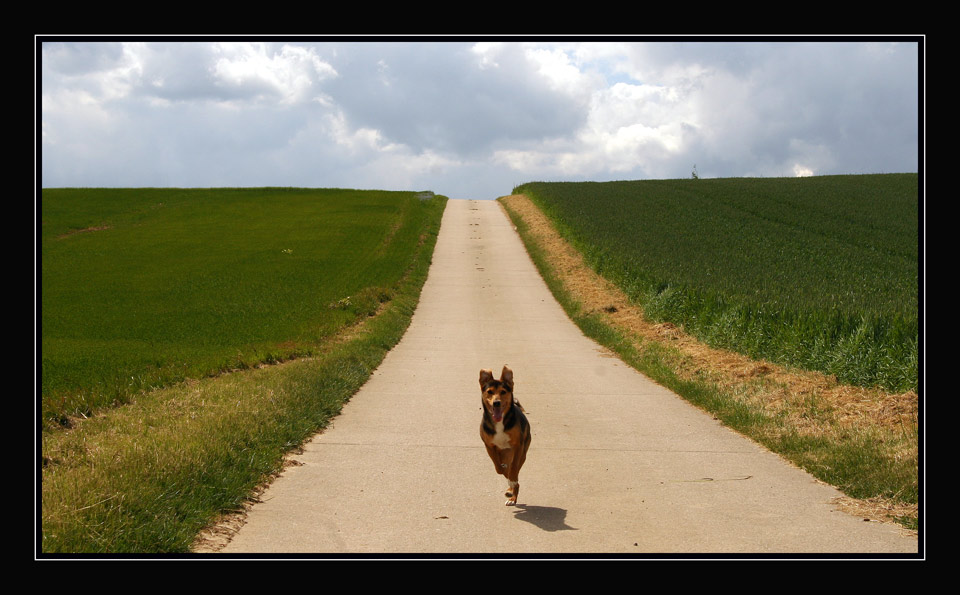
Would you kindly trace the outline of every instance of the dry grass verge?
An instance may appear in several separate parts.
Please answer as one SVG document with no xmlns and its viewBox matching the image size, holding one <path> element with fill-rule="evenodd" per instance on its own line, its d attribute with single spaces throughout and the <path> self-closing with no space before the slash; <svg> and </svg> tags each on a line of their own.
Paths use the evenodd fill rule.
<svg viewBox="0 0 960 595">
<path fill-rule="evenodd" d="M 761 438 L 754 432 L 744 432 L 768 446 L 786 436 L 829 442 L 866 442 L 883 449 L 882 458 L 909 465 L 918 461 L 918 394 L 912 391 L 894 394 L 879 390 L 840 384 L 832 376 L 787 368 L 769 362 L 753 360 L 743 355 L 709 347 L 670 323 L 656 323 L 645 318 L 641 309 L 630 302 L 624 293 L 589 267 L 580 253 L 561 237 L 547 217 L 525 195 L 513 195 L 498 199 L 513 217 L 523 222 L 525 241 L 536 243 L 559 282 L 575 302 L 580 315 L 592 315 L 634 342 L 639 350 L 653 345 L 664 348 L 672 374 L 682 381 L 709 385 L 755 414 L 776 422 L 757 428 L 758 432 L 775 434 Z M 900 498 L 875 496 L 866 498 L 845 498 L 840 508 L 876 520 L 895 520 L 909 527 L 917 525 L 918 505 Z M 809 469 L 803 458 L 784 454 L 792 461 Z"/>
</svg>

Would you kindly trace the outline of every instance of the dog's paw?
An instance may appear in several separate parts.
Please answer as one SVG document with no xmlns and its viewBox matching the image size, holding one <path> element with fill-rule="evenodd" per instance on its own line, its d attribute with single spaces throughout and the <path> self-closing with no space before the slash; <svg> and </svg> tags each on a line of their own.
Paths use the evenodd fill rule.
<svg viewBox="0 0 960 595">
<path fill-rule="evenodd" d="M 508 480 L 508 485 L 504 494 L 508 499 L 504 504 L 508 506 L 513 506 L 517 504 L 517 499 L 519 492 L 519 486 L 518 482 Z"/>
</svg>

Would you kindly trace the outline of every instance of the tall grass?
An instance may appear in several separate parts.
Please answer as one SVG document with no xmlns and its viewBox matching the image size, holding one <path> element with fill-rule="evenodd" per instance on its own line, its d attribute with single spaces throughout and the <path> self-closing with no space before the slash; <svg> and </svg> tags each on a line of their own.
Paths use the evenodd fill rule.
<svg viewBox="0 0 960 595">
<path fill-rule="evenodd" d="M 139 391 L 182 380 L 315 353 L 317 346 L 340 329 L 374 310 L 404 273 L 435 208 L 414 193 L 325 189 L 259 188 L 255 189 L 43 189 L 41 207 L 41 260 L 42 418 L 54 420 L 91 413 L 101 407 L 124 402 Z"/>
<path fill-rule="evenodd" d="M 752 356 L 836 375 L 843 382 L 902 391 L 918 387 L 918 293 L 919 271 L 917 175 L 908 174 L 775 179 L 712 179 L 587 183 L 529 183 L 513 190 L 528 195 L 554 220 L 598 272 L 615 282 L 655 320 L 671 321 L 714 346 L 737 350 Z"/>
</svg>

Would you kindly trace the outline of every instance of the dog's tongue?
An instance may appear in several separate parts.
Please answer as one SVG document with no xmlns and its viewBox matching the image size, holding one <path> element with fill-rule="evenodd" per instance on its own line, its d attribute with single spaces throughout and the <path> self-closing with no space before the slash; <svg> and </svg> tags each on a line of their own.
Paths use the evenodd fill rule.
<svg viewBox="0 0 960 595">
<path fill-rule="evenodd" d="M 499 408 L 494 408 L 492 413 L 494 421 L 498 422 L 502 421 L 502 410 Z"/>
</svg>

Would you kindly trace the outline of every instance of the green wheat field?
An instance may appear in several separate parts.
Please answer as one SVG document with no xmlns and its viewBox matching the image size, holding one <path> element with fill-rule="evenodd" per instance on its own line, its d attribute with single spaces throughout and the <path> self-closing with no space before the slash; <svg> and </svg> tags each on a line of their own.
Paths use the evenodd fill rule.
<svg viewBox="0 0 960 595">
<path fill-rule="evenodd" d="M 675 323 L 712 345 L 785 364 L 835 375 L 842 382 L 899 391 L 918 389 L 919 302 L 918 174 L 888 174 L 785 178 L 743 178 L 564 183 L 526 183 L 513 190 L 530 196 L 559 226 L 599 273 L 615 282 L 655 320 Z"/>
</svg>

